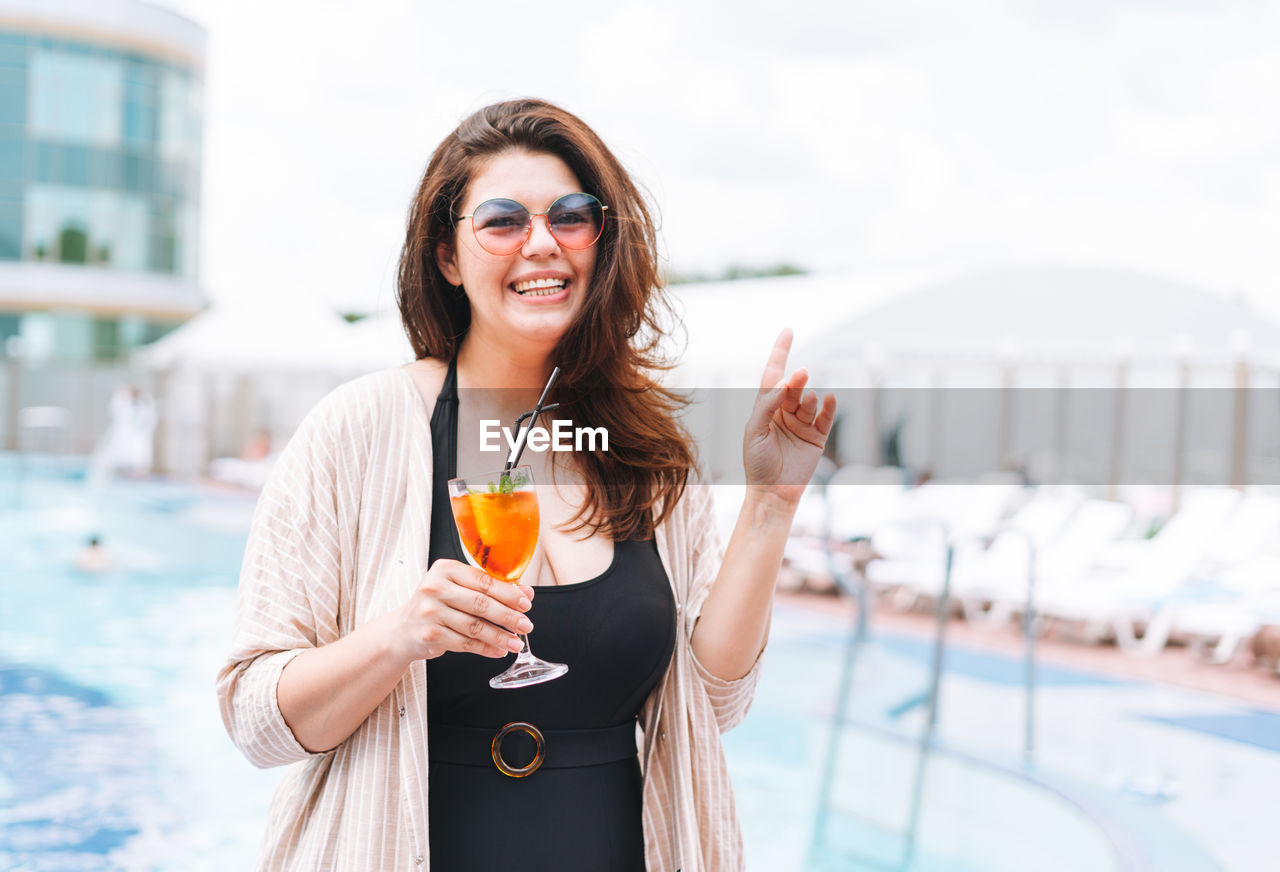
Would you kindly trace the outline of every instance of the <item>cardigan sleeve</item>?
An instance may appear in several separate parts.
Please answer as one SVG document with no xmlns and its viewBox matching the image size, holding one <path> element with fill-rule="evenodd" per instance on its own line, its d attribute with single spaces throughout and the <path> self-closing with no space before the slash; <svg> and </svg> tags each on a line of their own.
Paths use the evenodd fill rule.
<svg viewBox="0 0 1280 872">
<path fill-rule="evenodd" d="M 309 414 L 279 458 L 261 494 L 252 523 L 241 572 L 232 650 L 218 677 L 217 690 L 222 717 L 232 741 L 255 766 L 266 768 L 318 755 L 298 743 L 280 711 L 276 693 L 282 671 L 296 655 L 340 638 L 340 593 L 352 562 L 347 545 L 354 537 L 350 512 L 350 465 L 363 446 L 349 422 L 350 391 L 339 391 L 329 396 Z"/>
<path fill-rule="evenodd" d="M 715 582 L 723 559 L 724 550 L 715 520 L 712 485 L 692 484 L 686 491 L 687 515 L 684 520 L 689 537 L 691 581 L 687 620 L 690 633 Z M 701 685 L 711 704 L 719 731 L 723 733 L 738 725 L 745 717 L 753 700 L 760 675 L 764 649 L 759 652 L 750 670 L 740 678 L 729 680 L 714 675 L 700 662 L 690 645 L 690 658 Z"/>
</svg>

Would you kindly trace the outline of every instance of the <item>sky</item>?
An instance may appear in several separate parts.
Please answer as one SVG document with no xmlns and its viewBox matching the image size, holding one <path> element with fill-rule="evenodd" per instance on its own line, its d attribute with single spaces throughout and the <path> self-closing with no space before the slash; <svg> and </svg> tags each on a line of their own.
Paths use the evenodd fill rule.
<svg viewBox="0 0 1280 872">
<path fill-rule="evenodd" d="M 1078 0 L 1010 0 L 862 2 L 714 3 L 709 0 L 454 4 L 408 0 L 160 0 L 208 28 L 202 279 L 214 299 L 303 294 L 343 310 L 388 311 L 407 209 L 430 151 L 463 117 L 492 101 L 529 94 L 561 103 L 597 129 L 659 207 L 664 258 L 678 272 L 716 272 L 731 264 L 795 263 L 817 272 L 850 273 L 926 265 L 1081 264 L 1139 269 L 1246 300 L 1280 318 L 1280 5 L 1259 0 Z"/>
</svg>

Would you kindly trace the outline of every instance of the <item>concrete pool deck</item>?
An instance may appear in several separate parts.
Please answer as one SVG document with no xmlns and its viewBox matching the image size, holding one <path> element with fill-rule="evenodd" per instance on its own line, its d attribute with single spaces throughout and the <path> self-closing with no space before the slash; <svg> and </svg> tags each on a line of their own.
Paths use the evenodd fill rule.
<svg viewBox="0 0 1280 872">
<path fill-rule="evenodd" d="M 1252 655 L 1242 645 L 1228 664 L 1215 665 L 1190 646 L 1171 644 L 1154 656 L 1128 655 L 1112 644 L 1089 645 L 1050 633 L 1037 637 L 1036 646 L 1038 662 L 1085 669 L 1114 676 L 1155 682 L 1227 696 L 1280 712 L 1280 674 L 1254 663 Z M 1018 656 L 1023 654 L 1024 644 L 1020 629 L 1012 623 L 997 629 L 979 627 L 962 620 L 951 620 L 946 635 L 950 643 Z M 875 605 L 872 619 L 881 631 L 932 639 L 936 626 L 933 614 L 918 610 L 904 611 Z M 778 603 L 850 621 L 856 611 L 851 599 L 832 595 L 805 593 L 778 593 Z"/>
</svg>

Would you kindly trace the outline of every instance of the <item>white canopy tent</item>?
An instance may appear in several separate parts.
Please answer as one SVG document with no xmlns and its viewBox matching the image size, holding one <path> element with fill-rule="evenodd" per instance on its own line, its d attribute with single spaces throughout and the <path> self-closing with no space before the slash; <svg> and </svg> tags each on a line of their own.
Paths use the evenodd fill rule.
<svg viewBox="0 0 1280 872">
<path fill-rule="evenodd" d="M 386 366 L 385 360 L 352 332 L 352 326 L 317 301 L 296 297 L 219 302 L 164 338 L 136 352 L 135 365 L 151 372 L 163 424 L 157 435 L 162 468 L 186 476 L 201 474 L 216 457 L 239 457 L 253 441 L 265 437 L 277 451 L 317 401 L 342 382 Z"/>
<path fill-rule="evenodd" d="M 243 374 L 288 372 L 348 376 L 367 371 L 374 361 L 354 339 L 350 326 L 339 316 L 312 300 L 273 300 L 268 298 L 255 301 L 244 300 L 219 302 L 167 336 L 137 352 L 137 361 L 150 369 L 192 369 L 205 372 Z"/>
</svg>

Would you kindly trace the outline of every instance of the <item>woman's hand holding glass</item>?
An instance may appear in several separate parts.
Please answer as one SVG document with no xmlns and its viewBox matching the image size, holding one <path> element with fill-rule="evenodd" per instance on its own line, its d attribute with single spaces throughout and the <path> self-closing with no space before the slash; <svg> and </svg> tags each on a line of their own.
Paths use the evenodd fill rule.
<svg viewBox="0 0 1280 872">
<path fill-rule="evenodd" d="M 407 660 L 433 659 L 449 651 L 471 653 L 499 659 L 522 649 L 522 643 L 517 633 L 527 633 L 533 626 L 524 613 L 529 610 L 534 593 L 530 586 L 505 583 L 465 563 L 443 558 L 434 562 L 419 584 L 412 597 L 400 608 L 398 639 Z"/>
</svg>

